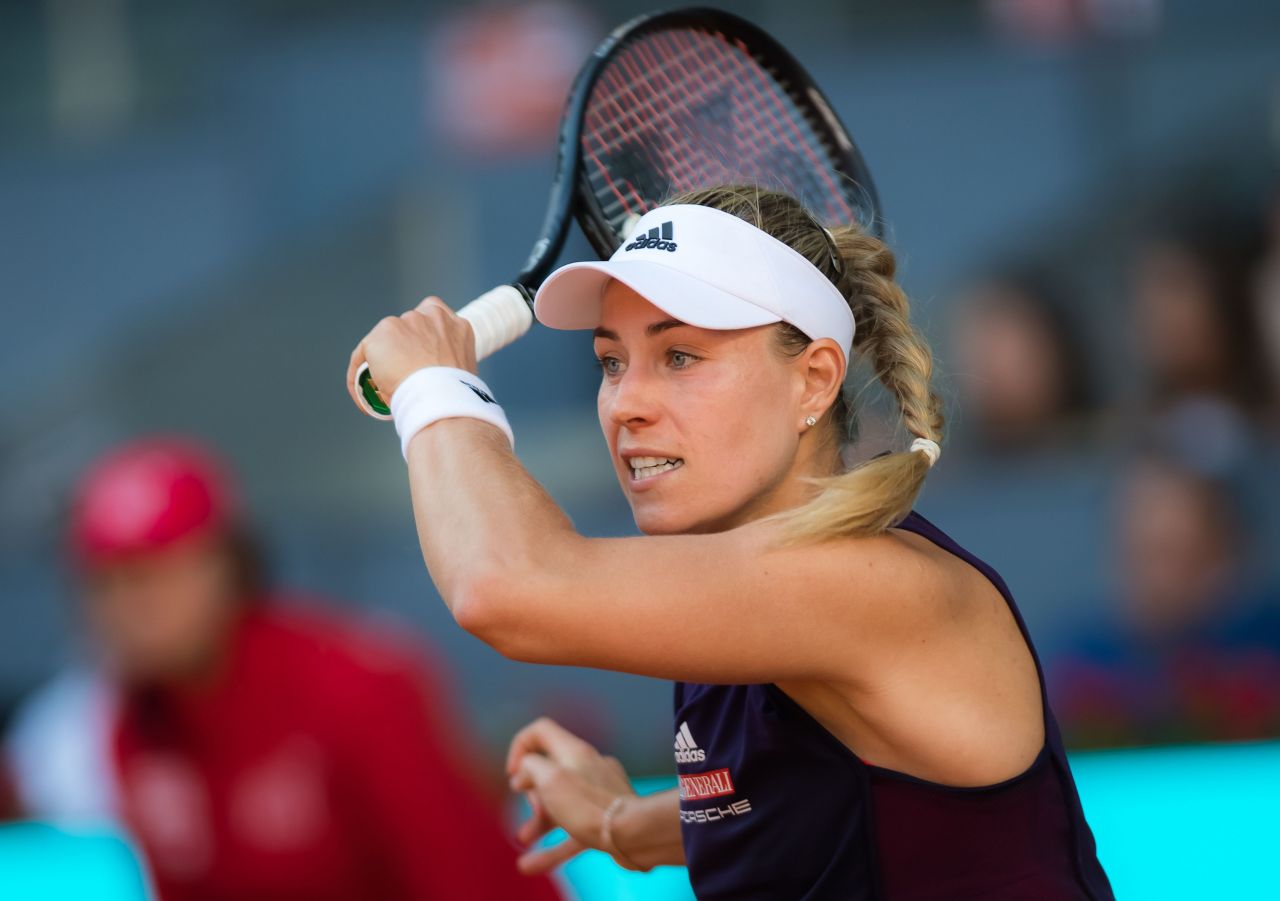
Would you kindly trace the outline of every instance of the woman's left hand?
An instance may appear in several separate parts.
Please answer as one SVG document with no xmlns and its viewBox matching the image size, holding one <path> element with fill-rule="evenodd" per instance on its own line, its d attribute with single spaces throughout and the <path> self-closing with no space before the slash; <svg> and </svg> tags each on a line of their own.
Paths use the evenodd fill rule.
<svg viewBox="0 0 1280 901">
<path fill-rule="evenodd" d="M 607 847 L 601 830 L 605 811 L 617 797 L 632 797 L 635 793 L 625 772 L 616 758 L 601 755 L 593 746 L 544 716 L 525 727 L 514 738 L 509 749 L 507 766 L 511 788 L 527 794 L 534 815 L 519 828 L 518 839 L 529 845 L 554 828 L 563 828 L 569 837 L 553 847 L 528 849 L 519 859 L 519 867 L 526 873 L 544 872 L 587 848 L 596 848 L 612 854 L 617 848 Z M 619 860 L 619 865 L 628 866 L 628 862 Z"/>
<path fill-rule="evenodd" d="M 360 342 L 351 355 L 346 377 L 347 388 L 354 402 L 363 409 L 355 381 L 356 374 L 362 363 L 368 362 L 371 376 L 384 400 L 389 402 L 396 389 L 407 376 L 419 369 L 432 366 L 445 366 L 475 372 L 477 367 L 474 332 L 470 323 L 456 315 L 440 298 L 432 296 L 425 299 L 415 308 L 397 317 L 385 317 Z"/>
</svg>

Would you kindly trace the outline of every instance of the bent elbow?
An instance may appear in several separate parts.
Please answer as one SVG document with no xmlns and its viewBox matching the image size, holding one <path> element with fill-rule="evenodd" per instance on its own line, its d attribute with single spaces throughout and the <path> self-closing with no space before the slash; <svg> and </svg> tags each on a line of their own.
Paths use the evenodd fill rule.
<svg viewBox="0 0 1280 901">
<path fill-rule="evenodd" d="M 519 584 L 503 573 L 490 573 L 472 579 L 456 593 L 452 609 L 454 619 L 461 628 L 482 641 L 509 659 L 526 660 L 530 649 L 526 647 L 530 630 L 527 613 L 533 606 L 526 603 Z"/>
<path fill-rule="evenodd" d="M 457 624 L 463 629 L 486 643 L 490 643 L 495 624 L 500 618 L 502 604 L 508 595 L 503 586 L 492 576 L 474 577 L 455 589 L 450 609 Z"/>
<path fill-rule="evenodd" d="M 450 594 L 450 608 L 458 625 L 509 659 L 532 663 L 566 663 L 565 625 L 573 620 L 571 587 L 564 574 L 580 571 L 573 553 L 577 545 L 562 544 L 553 548 L 543 547 L 537 555 L 519 553 L 509 547 L 500 559 L 492 559 L 482 564 L 476 560 L 460 584 L 456 582 Z"/>
</svg>

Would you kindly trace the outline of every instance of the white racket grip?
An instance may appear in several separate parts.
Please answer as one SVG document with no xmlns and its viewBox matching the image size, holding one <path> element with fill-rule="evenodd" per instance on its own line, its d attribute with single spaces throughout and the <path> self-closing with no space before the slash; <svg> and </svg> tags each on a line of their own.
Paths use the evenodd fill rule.
<svg viewBox="0 0 1280 901">
<path fill-rule="evenodd" d="M 511 285 L 503 285 L 489 291 L 464 306 L 456 314 L 471 324 L 475 334 L 477 360 L 484 359 L 524 335 L 530 328 L 533 322 L 532 310 L 520 291 Z"/>
</svg>

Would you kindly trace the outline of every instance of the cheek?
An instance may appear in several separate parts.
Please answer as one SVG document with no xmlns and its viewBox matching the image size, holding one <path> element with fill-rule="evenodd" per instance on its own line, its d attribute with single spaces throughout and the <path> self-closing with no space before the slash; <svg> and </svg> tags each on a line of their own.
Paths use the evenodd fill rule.
<svg viewBox="0 0 1280 901">
<path fill-rule="evenodd" d="M 685 420 L 687 427 L 697 435 L 697 446 L 711 451 L 708 455 L 722 475 L 739 485 L 744 479 L 754 487 L 772 481 L 778 469 L 787 466 L 794 455 L 797 443 L 791 399 L 785 384 L 773 379 L 742 377 L 733 380 L 716 391 L 703 394 L 709 401 L 685 412 L 693 417 Z"/>
<path fill-rule="evenodd" d="M 605 440 L 611 455 L 616 451 L 618 428 L 611 415 L 612 391 L 607 385 L 602 384 L 597 394 L 597 414 L 601 432 Z"/>
<path fill-rule="evenodd" d="M 172 571 L 160 572 L 136 579 L 127 585 L 99 593 L 89 606 L 90 620 L 107 642 L 125 653 L 180 653 L 202 641 L 213 632 L 224 603 L 225 586 L 220 572 L 206 565 L 193 565 Z"/>
<path fill-rule="evenodd" d="M 598 418 L 602 431 L 607 434 L 609 430 L 609 416 L 610 394 L 606 385 L 602 384 L 597 393 L 597 412 Z"/>
<path fill-rule="evenodd" d="M 90 623 L 98 639 L 103 643 L 110 654 L 129 664 L 148 659 L 167 646 L 175 613 L 174 599 L 162 597 L 144 585 L 135 583 L 127 588 L 98 593 L 89 603 L 88 611 Z"/>
</svg>

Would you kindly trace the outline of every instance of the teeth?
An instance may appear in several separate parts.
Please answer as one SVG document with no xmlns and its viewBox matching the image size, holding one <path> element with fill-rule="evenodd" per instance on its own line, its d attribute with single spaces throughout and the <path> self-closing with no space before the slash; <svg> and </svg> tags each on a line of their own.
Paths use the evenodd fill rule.
<svg viewBox="0 0 1280 901">
<path fill-rule="evenodd" d="M 678 458 L 658 457 L 648 457 L 638 456 L 630 459 L 630 464 L 633 469 L 638 468 L 647 468 L 657 466 L 669 462 L 677 462 Z"/>
<path fill-rule="evenodd" d="M 651 477 L 664 472 L 677 468 L 684 462 L 678 458 L 635 457 L 628 460 L 633 472 L 633 481 Z"/>
</svg>

